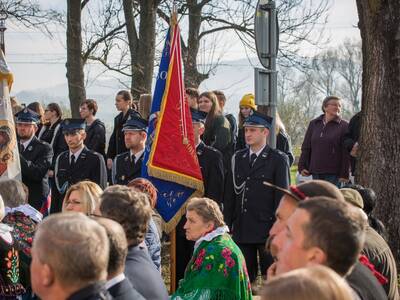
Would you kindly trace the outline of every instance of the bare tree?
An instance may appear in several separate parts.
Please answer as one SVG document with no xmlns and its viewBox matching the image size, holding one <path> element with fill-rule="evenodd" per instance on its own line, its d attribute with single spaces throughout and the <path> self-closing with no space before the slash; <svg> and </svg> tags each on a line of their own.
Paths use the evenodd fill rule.
<svg viewBox="0 0 400 300">
<path fill-rule="evenodd" d="M 335 52 L 331 49 L 313 58 L 311 64 L 312 68 L 312 72 L 308 74 L 313 77 L 313 80 L 310 80 L 315 88 L 321 93 L 325 96 L 332 95 L 337 93 L 337 87 L 336 89 L 338 73 L 337 72 L 337 57 Z"/>
<path fill-rule="evenodd" d="M 131 83 L 131 89 L 134 99 L 139 99 L 140 95 L 144 93 L 150 93 L 152 84 L 154 64 L 155 55 L 156 27 L 157 8 L 160 4 L 160 0 L 141 0 L 137 1 L 131 0 L 123 0 L 124 13 L 125 17 L 127 34 L 130 52 L 132 80 Z M 139 10 L 139 24 L 137 29 L 134 11 Z"/>
<path fill-rule="evenodd" d="M 81 54 L 82 52 L 81 23 L 81 0 L 69 0 L 67 7 L 67 60 L 66 64 L 69 95 L 72 117 L 79 117 L 79 104 L 86 98 L 86 94 L 84 82 L 83 61 Z"/>
<path fill-rule="evenodd" d="M 389 233 L 389 243 L 398 264 L 400 260 L 400 197 L 400 127 L 398 123 L 400 119 L 400 104 L 399 100 L 400 90 L 400 4 L 399 0 L 377 1 L 356 0 L 359 18 L 359 25 L 362 41 L 363 68 L 362 91 L 362 114 L 360 146 L 361 153 L 359 158 L 356 178 L 359 183 L 374 190 L 378 198 L 377 215 L 384 221 Z"/>
<path fill-rule="evenodd" d="M 0 5 L 0 9 L 5 11 L 9 17 L 11 22 L 15 23 L 17 26 L 34 27 L 39 29 L 51 36 L 51 32 L 48 27 L 50 23 L 58 23 L 62 21 L 62 14 L 56 10 L 50 9 L 43 9 L 37 1 L 27 0 L 1 0 Z"/>
<path fill-rule="evenodd" d="M 350 102 L 352 110 L 352 115 L 356 112 L 360 111 L 361 90 L 362 86 L 362 62 L 361 41 L 356 41 L 346 40 L 339 48 L 336 52 L 337 60 L 337 71 L 340 76 L 344 82 L 338 85 L 338 89 L 341 96 L 348 100 Z"/>
<path fill-rule="evenodd" d="M 207 79 L 218 64 L 218 59 L 212 63 L 208 63 L 209 68 L 199 72 L 199 54 L 201 40 L 209 39 L 221 32 L 226 36 L 230 31 L 235 33 L 238 39 L 249 51 L 255 51 L 254 34 L 254 23 L 255 1 L 243 0 L 181 0 L 176 1 L 179 13 L 183 15 L 183 21 L 187 21 L 189 29 L 187 41 L 182 42 L 185 72 L 185 85 L 197 87 L 203 80 Z M 313 35 L 316 26 L 325 24 L 329 0 L 319 1 L 316 6 L 312 0 L 282 0 L 277 2 L 279 17 L 281 38 L 280 39 L 280 57 L 279 64 L 288 66 L 304 64 L 304 60 L 300 59 L 298 53 L 301 45 L 308 44 L 317 45 L 321 40 L 320 36 Z M 168 14 L 171 9 L 169 2 L 165 1 L 158 11 L 160 17 L 169 22 Z M 214 44 L 214 48 L 219 46 Z"/>
</svg>

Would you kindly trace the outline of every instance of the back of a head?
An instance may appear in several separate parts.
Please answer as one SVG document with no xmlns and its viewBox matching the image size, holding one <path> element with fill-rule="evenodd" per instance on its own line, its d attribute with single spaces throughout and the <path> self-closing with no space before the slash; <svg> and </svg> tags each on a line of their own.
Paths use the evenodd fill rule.
<svg viewBox="0 0 400 300">
<path fill-rule="evenodd" d="M 310 198 L 313 197 L 318 197 L 320 196 L 332 198 L 338 200 L 344 201 L 343 195 L 337 187 L 331 183 L 326 181 L 320 180 L 311 180 L 300 184 L 297 187 L 305 196 Z"/>
<path fill-rule="evenodd" d="M 143 193 L 133 190 L 128 187 L 119 185 L 115 185 L 105 189 L 101 197 L 101 201 L 100 210 L 102 215 L 106 217 L 114 220 L 121 224 L 124 229 L 128 242 L 130 246 L 135 246 L 141 243 L 144 239 L 151 216 L 152 210 L 147 195 Z"/>
<path fill-rule="evenodd" d="M 95 217 L 94 219 L 101 225 L 103 226 L 106 231 L 109 242 L 110 250 L 109 255 L 109 259 L 107 273 L 108 271 L 108 277 L 117 275 L 123 272 L 125 264 L 127 253 L 127 242 L 126 238 L 125 233 L 121 225 L 114 221 L 113 220 L 101 217 Z"/>
<path fill-rule="evenodd" d="M 8 179 L 6 180 L 1 180 L 0 183 L 0 193 L 3 198 L 5 206 L 11 208 L 17 207 L 21 205 L 26 204 L 26 195 L 22 182 L 14 179 Z"/>
<path fill-rule="evenodd" d="M 322 266 L 314 266 L 312 267 L 294 270 L 277 277 L 271 280 L 265 284 L 262 294 L 262 300 L 349 300 L 353 299 L 351 290 L 350 288 L 343 278 L 342 278 L 329 268 Z"/>
<path fill-rule="evenodd" d="M 357 209 L 343 201 L 334 201 L 330 198 L 324 197 L 316 197 L 300 202 L 298 208 L 307 211 L 309 218 L 309 222 L 304 228 L 304 248 L 318 247 L 326 254 L 326 260 L 325 264 L 342 276 L 346 275 L 351 269 L 356 262 L 363 246 L 365 239 L 365 235 L 366 221 Z"/>
<path fill-rule="evenodd" d="M 105 229 L 95 221 L 80 213 L 63 213 L 49 216 L 39 225 L 33 244 L 33 250 L 41 263 L 49 266 L 54 273 L 56 280 L 63 286 L 85 286 L 101 280 L 105 280 L 107 276 L 107 269 L 109 254 L 109 243 Z"/>
</svg>

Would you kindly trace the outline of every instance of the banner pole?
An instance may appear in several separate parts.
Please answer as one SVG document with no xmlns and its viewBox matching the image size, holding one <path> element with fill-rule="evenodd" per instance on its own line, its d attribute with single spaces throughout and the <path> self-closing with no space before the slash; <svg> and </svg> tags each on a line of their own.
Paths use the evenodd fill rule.
<svg viewBox="0 0 400 300">
<path fill-rule="evenodd" d="M 170 234 L 170 293 L 173 294 L 176 290 L 177 286 L 176 279 L 176 227 Z"/>
</svg>

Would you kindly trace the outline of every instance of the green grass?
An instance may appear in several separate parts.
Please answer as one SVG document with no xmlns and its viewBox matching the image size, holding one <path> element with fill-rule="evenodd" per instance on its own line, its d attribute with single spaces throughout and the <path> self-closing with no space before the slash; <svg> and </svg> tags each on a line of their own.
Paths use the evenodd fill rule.
<svg viewBox="0 0 400 300">
<path fill-rule="evenodd" d="M 290 176 L 291 180 L 290 182 L 292 185 L 296 183 L 296 174 L 298 166 L 296 165 L 292 165 L 290 169 Z"/>
</svg>

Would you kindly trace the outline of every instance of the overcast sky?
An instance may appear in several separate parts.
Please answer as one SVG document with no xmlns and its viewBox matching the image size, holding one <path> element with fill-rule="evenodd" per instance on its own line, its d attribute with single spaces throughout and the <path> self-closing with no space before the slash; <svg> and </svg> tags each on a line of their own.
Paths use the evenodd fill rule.
<svg viewBox="0 0 400 300">
<path fill-rule="evenodd" d="M 8 23 L 8 29 L 6 32 L 6 57 L 15 77 L 15 81 L 12 92 L 14 94 L 22 90 L 27 90 L 39 88 L 45 88 L 59 84 L 66 83 L 65 72 L 66 74 L 65 65 L 66 56 L 65 43 L 65 33 L 60 30 L 54 32 L 55 39 L 51 39 L 45 36 L 39 31 L 22 28 L 18 28 Z M 329 14 L 329 21 L 326 27 L 326 33 L 330 38 L 330 46 L 338 45 L 346 38 L 359 38 L 359 31 L 356 27 L 358 19 L 355 0 L 333 0 Z M 241 47 L 231 46 L 225 49 L 224 60 L 232 60 L 245 58 L 246 54 Z M 65 6 L 66 0 L 38 0 L 39 3 L 47 7 L 61 8 Z M 305 52 L 311 51 L 315 51 L 315 49 L 304 49 Z M 184 27 L 181 31 L 185 31 Z M 93 73 L 96 73 L 95 68 Z"/>
</svg>

